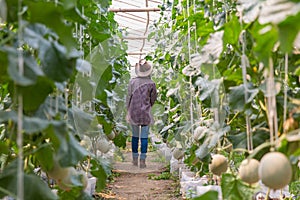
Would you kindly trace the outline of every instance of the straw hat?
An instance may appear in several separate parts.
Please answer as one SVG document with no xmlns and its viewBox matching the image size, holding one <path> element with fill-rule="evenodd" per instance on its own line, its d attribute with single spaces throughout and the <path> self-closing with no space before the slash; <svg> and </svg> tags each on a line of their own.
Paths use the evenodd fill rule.
<svg viewBox="0 0 300 200">
<path fill-rule="evenodd" d="M 146 77 L 151 75 L 153 69 L 152 65 L 146 62 L 145 61 L 142 65 L 141 61 L 140 63 L 137 63 L 135 67 L 135 71 L 137 76 L 140 77 Z"/>
</svg>

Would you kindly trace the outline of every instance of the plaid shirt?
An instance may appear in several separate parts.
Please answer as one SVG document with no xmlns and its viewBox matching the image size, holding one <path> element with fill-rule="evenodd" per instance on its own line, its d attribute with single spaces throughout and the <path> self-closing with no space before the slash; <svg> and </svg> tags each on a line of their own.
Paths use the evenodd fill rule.
<svg viewBox="0 0 300 200">
<path fill-rule="evenodd" d="M 157 96 L 157 92 L 155 83 L 148 77 L 139 77 L 131 79 L 128 88 L 128 93 L 126 101 L 127 111 L 127 120 L 130 124 L 139 125 L 149 125 L 153 123 L 153 118 L 151 114 L 151 108 L 156 100 Z"/>
</svg>

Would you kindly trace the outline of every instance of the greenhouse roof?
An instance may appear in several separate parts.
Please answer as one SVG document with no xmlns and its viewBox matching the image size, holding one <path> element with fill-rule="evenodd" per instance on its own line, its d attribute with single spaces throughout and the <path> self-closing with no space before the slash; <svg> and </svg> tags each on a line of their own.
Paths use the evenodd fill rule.
<svg viewBox="0 0 300 200">
<path fill-rule="evenodd" d="M 126 30 L 126 35 L 123 36 L 124 41 L 126 41 L 128 45 L 128 57 L 129 62 L 133 65 L 138 62 L 138 60 L 143 58 L 153 48 L 154 40 L 148 40 L 149 29 L 153 24 L 160 16 L 160 12 L 158 7 L 163 3 L 163 0 L 147 0 L 143 1 L 139 0 L 132 0 L 128 1 L 124 0 L 113 0 L 111 6 L 109 10 L 115 12 L 115 19 L 121 27 L 119 28 Z"/>
</svg>

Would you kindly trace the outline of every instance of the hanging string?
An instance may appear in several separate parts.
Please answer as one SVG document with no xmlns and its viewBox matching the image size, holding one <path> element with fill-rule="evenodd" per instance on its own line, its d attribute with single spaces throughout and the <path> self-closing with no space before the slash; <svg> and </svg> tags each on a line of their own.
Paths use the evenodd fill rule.
<svg viewBox="0 0 300 200">
<path fill-rule="evenodd" d="M 271 57 L 269 59 L 269 72 L 266 76 L 267 82 L 267 96 L 266 94 L 267 100 L 267 104 L 268 118 L 270 133 L 270 140 L 271 146 L 274 146 L 275 142 L 276 142 L 278 138 L 277 133 L 278 129 L 277 124 L 277 120 L 276 101 L 276 91 L 274 91 L 275 85 L 274 78 L 274 74 L 273 61 Z"/>
<path fill-rule="evenodd" d="M 244 95 L 245 103 L 247 103 L 249 97 L 248 96 L 248 90 L 247 75 L 247 71 L 246 69 L 249 64 L 249 62 L 247 56 L 245 55 L 246 49 L 246 31 L 242 31 L 241 33 L 242 51 L 241 65 L 242 69 L 243 78 L 244 92 L 245 90 Z M 250 117 L 247 113 L 245 117 L 246 119 L 246 127 L 247 143 L 247 147 L 248 151 L 252 151 L 253 149 L 253 140 L 252 136 L 251 123 Z M 241 16 L 240 20 L 241 27 L 242 25 L 242 13 L 241 11 L 240 16 Z"/>
<path fill-rule="evenodd" d="M 23 127 L 23 95 L 18 91 L 17 95 L 18 103 L 18 113 L 17 134 L 17 140 L 18 154 L 17 175 L 17 195 L 18 199 L 23 200 L 24 198 L 24 184 L 23 186 L 24 181 L 23 160 L 23 137 L 22 133 Z M 18 0 L 18 52 L 18 71 L 20 76 L 24 76 L 24 62 L 22 46 L 23 46 L 22 17 L 22 0 Z"/>
<path fill-rule="evenodd" d="M 191 128 L 191 132 L 192 136 L 194 132 L 194 126 L 193 128 L 194 123 L 193 112 L 193 96 L 194 90 L 192 82 L 192 76 L 190 76 L 189 79 L 190 95 L 190 114 Z M 190 23 L 189 16 L 190 18 L 190 13 L 189 8 L 190 10 L 189 0 L 187 0 L 187 12 L 188 34 L 188 53 L 189 63 L 191 63 L 191 38 L 190 27 Z"/>
<path fill-rule="evenodd" d="M 283 119 L 284 123 L 286 121 L 287 109 L 287 90 L 288 84 L 287 86 L 288 78 L 288 53 L 286 53 L 285 56 L 285 71 L 284 69 L 285 73 L 284 86 L 284 106 Z"/>
<path fill-rule="evenodd" d="M 201 102 L 196 101 L 195 106 L 196 108 L 195 109 L 197 110 L 196 115 L 197 113 L 197 118 L 200 119 L 202 118 L 202 111 Z M 194 37 L 195 52 L 196 54 L 198 50 L 197 35 L 197 25 L 195 21 L 194 23 Z M 193 9 L 194 13 L 193 13 L 195 16 L 196 12 L 196 4 L 195 0 L 193 0 Z M 198 95 L 194 95 L 196 96 L 200 96 L 200 87 L 198 86 L 199 90 L 198 88 Z M 202 119 L 200 122 L 200 125 L 202 125 Z M 200 113 L 200 117 L 199 115 Z"/>
</svg>

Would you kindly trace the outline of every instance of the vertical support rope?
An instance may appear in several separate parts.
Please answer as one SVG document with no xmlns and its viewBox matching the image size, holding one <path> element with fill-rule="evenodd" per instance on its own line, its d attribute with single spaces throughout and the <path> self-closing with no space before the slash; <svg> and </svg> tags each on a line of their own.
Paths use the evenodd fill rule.
<svg viewBox="0 0 300 200">
<path fill-rule="evenodd" d="M 194 126 L 193 128 L 194 123 L 193 112 L 193 96 L 194 90 L 192 82 L 192 76 L 189 77 L 190 96 L 190 114 L 191 128 L 191 132 L 192 136 L 194 132 Z M 191 63 L 191 42 L 190 23 L 189 16 L 190 18 L 190 10 L 189 12 L 190 7 L 189 0 L 187 0 L 187 12 L 188 34 L 188 53 L 189 63 Z M 190 138 L 192 138 L 191 136 Z"/>
<path fill-rule="evenodd" d="M 273 114 L 273 119 L 272 117 L 274 129 L 275 143 L 277 143 L 278 139 L 278 130 L 277 115 L 276 98 L 276 90 L 274 76 L 274 67 L 272 58 L 270 58 L 270 73 L 272 93 L 271 100 L 271 107 Z"/>
<path fill-rule="evenodd" d="M 18 113 L 17 134 L 17 139 L 18 155 L 17 176 L 17 196 L 19 200 L 23 200 L 24 198 L 24 181 L 23 160 L 23 137 L 22 133 L 23 127 L 23 96 L 18 90 L 17 94 L 18 104 Z M 23 36 L 22 15 L 22 0 L 18 0 L 18 53 L 18 69 L 19 75 L 23 76 L 24 72 L 24 62 L 22 46 L 23 46 Z"/>
<path fill-rule="evenodd" d="M 245 104 L 248 100 L 248 91 L 247 80 L 246 75 L 247 77 L 247 71 L 246 69 L 249 64 L 249 62 L 247 56 L 245 55 L 246 49 L 246 32 L 244 31 L 242 31 L 240 41 L 241 39 L 242 45 L 242 56 L 241 63 L 243 78 L 243 83 L 245 92 L 244 94 Z M 245 117 L 246 119 L 246 127 L 247 143 L 247 147 L 248 151 L 252 151 L 253 149 L 253 141 L 251 124 L 251 120 L 248 114 L 247 113 Z M 242 27 L 242 12 L 240 12 L 240 23 Z"/>
<path fill-rule="evenodd" d="M 287 91 L 288 83 L 287 85 L 288 79 L 288 53 L 286 53 L 285 56 L 285 72 L 284 87 L 284 106 L 283 119 L 284 123 L 286 121 L 287 109 Z"/>
<path fill-rule="evenodd" d="M 275 137 L 277 142 L 278 137 L 277 134 L 278 129 L 277 124 L 277 120 L 276 101 L 276 91 L 274 91 L 275 86 L 274 81 L 274 74 L 273 61 L 271 57 L 269 59 L 269 73 L 267 77 L 267 101 L 268 107 L 267 105 L 268 113 L 268 117 L 270 133 L 270 140 L 271 146 L 274 146 L 275 142 L 274 135 Z"/>
<path fill-rule="evenodd" d="M 195 113 L 197 113 L 197 117 L 198 119 L 202 119 L 202 108 L 201 101 L 199 104 L 200 104 L 199 106 L 197 101 L 195 103 L 195 108 L 197 112 Z M 198 50 L 197 35 L 197 25 L 195 21 L 194 23 L 195 28 L 194 33 L 195 40 L 194 38 L 195 45 L 194 43 L 195 47 L 195 51 L 194 53 L 196 54 Z M 197 1 L 193 0 L 193 8 L 194 14 L 193 12 L 194 16 L 196 12 L 196 2 Z M 200 96 L 200 89 L 197 91 L 199 91 L 199 95 L 197 96 Z M 201 126 L 202 124 L 202 120 L 201 121 Z M 199 115 L 200 112 L 200 117 Z"/>
</svg>

